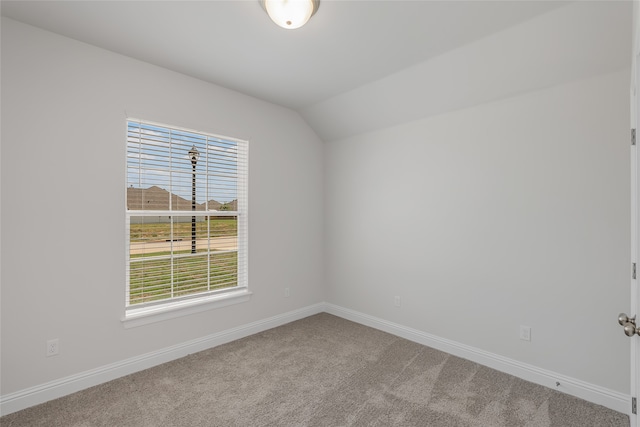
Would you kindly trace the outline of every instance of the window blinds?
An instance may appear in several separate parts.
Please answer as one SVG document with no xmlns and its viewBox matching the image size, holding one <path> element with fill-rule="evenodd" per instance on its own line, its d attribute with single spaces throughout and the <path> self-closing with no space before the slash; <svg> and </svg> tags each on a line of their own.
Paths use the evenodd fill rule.
<svg viewBox="0 0 640 427">
<path fill-rule="evenodd" d="M 154 304 L 247 286 L 247 214 L 248 142 L 140 121 L 128 120 L 127 125 L 127 183 L 126 204 L 128 252 L 127 263 L 127 306 Z"/>
</svg>

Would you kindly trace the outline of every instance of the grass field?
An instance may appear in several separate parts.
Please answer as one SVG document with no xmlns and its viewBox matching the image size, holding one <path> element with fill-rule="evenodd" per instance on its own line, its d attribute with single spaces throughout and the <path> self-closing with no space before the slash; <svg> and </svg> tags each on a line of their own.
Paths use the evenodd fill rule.
<svg viewBox="0 0 640 427">
<path fill-rule="evenodd" d="M 237 251 L 210 252 L 206 250 L 199 250 L 195 255 L 188 251 L 170 251 L 166 251 L 130 255 L 129 287 L 130 291 L 129 296 L 131 305 L 231 287 L 237 286 Z M 130 239 L 131 243 L 162 241 L 172 239 L 191 240 L 191 223 L 173 223 L 173 232 L 169 223 L 152 223 L 150 224 L 130 224 Z M 196 235 L 200 238 L 208 235 L 212 237 L 233 236 L 237 234 L 237 221 L 233 218 L 216 218 L 196 223 Z"/>
<path fill-rule="evenodd" d="M 176 239 L 181 238 L 186 239 L 191 237 L 191 222 L 174 222 L 173 227 L 173 237 L 171 234 L 171 225 L 167 223 L 130 224 L 130 242 L 161 240 L 169 239 L 171 238 Z M 206 236 L 208 232 L 212 237 L 217 236 L 228 236 L 237 234 L 237 221 L 235 217 L 229 218 L 215 218 L 203 221 L 196 222 L 196 236 Z"/>
</svg>

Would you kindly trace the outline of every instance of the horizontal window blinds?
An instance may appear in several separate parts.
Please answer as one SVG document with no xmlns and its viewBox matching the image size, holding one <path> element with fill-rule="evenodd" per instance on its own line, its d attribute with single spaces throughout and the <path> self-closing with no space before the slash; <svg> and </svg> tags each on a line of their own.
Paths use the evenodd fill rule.
<svg viewBox="0 0 640 427">
<path fill-rule="evenodd" d="M 247 286 L 247 208 L 248 142 L 145 122 L 129 120 L 127 124 L 127 171 L 126 212 L 128 229 L 127 286 L 127 306 L 142 306 L 198 296 Z"/>
</svg>

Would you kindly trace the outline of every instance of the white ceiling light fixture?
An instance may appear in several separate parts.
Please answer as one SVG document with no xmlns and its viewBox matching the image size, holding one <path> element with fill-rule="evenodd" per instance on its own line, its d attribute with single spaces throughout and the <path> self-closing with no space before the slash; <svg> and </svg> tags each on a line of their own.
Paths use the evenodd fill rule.
<svg viewBox="0 0 640 427">
<path fill-rule="evenodd" d="M 318 9 L 320 0 L 259 0 L 261 4 L 268 14 L 272 21 L 281 27 L 287 29 L 296 29 L 302 27 L 315 13 Z"/>
</svg>

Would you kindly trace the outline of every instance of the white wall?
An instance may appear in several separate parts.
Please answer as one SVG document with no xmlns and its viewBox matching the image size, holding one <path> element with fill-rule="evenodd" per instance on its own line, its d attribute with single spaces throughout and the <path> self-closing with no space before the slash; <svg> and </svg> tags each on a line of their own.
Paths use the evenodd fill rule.
<svg viewBox="0 0 640 427">
<path fill-rule="evenodd" d="M 296 112 L 3 18 L 2 23 L 2 188 L 2 325 L 1 390 L 3 395 L 211 334 L 323 301 L 322 202 L 322 143 Z M 250 302 L 125 330 L 120 320 L 124 310 L 125 286 L 125 118 L 132 117 L 250 140 L 250 246 L 250 288 L 254 293 Z M 45 358 L 45 340 L 60 339 L 60 355 Z M 283 298 L 283 288 L 291 287 L 291 298 Z"/>
<path fill-rule="evenodd" d="M 325 251 L 328 302 L 623 393 L 629 393 L 629 343 L 616 321 L 618 312 L 629 306 L 629 71 L 625 70 L 336 141 L 325 145 Z M 519 341 L 519 325 L 532 327 L 532 342 Z M 394 308 L 394 296 L 402 296 L 402 307 Z"/>
</svg>

